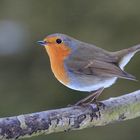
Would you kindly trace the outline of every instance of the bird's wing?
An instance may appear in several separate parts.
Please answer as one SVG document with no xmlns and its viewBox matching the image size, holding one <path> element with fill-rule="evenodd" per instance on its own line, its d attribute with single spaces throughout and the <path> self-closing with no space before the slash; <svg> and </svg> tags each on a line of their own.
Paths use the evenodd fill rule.
<svg viewBox="0 0 140 140">
<path fill-rule="evenodd" d="M 75 61 L 75 59 L 87 61 L 90 60 L 96 60 L 94 59 L 101 61 L 113 63 L 117 63 L 118 62 L 118 58 L 117 56 L 112 54 L 112 53 L 101 48 L 97 47 L 94 45 L 89 44 L 85 43 L 81 42 L 83 43 L 79 43 L 76 50 L 71 54 L 70 59 L 72 60 L 74 59 Z"/>
<path fill-rule="evenodd" d="M 101 77 L 103 76 L 108 77 L 117 77 L 126 79 L 135 80 L 135 77 L 132 75 L 122 70 L 116 65 L 112 63 L 102 61 L 98 60 L 84 61 L 77 61 L 79 60 L 71 61 L 69 60 L 66 65 L 69 71 L 75 73 L 83 75 L 93 75 Z"/>
</svg>

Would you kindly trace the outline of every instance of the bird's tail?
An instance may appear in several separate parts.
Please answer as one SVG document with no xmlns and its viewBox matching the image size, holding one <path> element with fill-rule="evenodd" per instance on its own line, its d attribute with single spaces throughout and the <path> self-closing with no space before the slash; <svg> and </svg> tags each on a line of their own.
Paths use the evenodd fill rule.
<svg viewBox="0 0 140 140">
<path fill-rule="evenodd" d="M 136 52 L 140 51 L 140 44 L 139 44 L 137 45 L 136 45 L 132 47 L 125 49 L 124 49 L 120 51 L 114 52 L 115 56 L 119 57 L 118 58 L 118 64 L 121 69 L 123 69 L 125 66 L 130 60 L 134 55 Z"/>
</svg>

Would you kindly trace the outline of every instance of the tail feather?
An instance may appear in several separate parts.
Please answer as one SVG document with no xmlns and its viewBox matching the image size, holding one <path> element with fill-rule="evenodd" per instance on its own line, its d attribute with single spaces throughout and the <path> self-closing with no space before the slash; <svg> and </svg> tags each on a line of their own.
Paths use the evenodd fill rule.
<svg viewBox="0 0 140 140">
<path fill-rule="evenodd" d="M 128 73 L 124 71 L 123 72 L 125 76 L 122 78 L 131 80 L 135 81 L 138 81 L 134 75 L 133 77 L 133 75 Z"/>
<path fill-rule="evenodd" d="M 121 69 L 124 69 L 125 66 L 135 54 L 136 52 L 140 51 L 140 44 L 136 45 L 127 49 L 124 49 L 120 51 L 115 52 L 115 54 L 118 58 L 118 64 Z"/>
<path fill-rule="evenodd" d="M 129 49 L 135 52 L 136 52 L 140 51 L 140 44 L 136 45 L 130 48 Z"/>
</svg>

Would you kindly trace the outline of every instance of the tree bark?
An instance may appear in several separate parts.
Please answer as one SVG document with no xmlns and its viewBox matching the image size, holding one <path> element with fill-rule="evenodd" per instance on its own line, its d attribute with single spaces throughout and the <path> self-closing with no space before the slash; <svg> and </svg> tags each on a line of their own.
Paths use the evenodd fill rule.
<svg viewBox="0 0 140 140">
<path fill-rule="evenodd" d="M 95 104 L 91 104 L 87 106 L 75 106 L 52 110 L 28 114 L 11 117 L 1 118 L 0 121 L 0 139 L 4 140 L 11 139 L 17 139 L 22 138 L 31 137 L 35 135 L 48 134 L 56 132 L 75 130 L 77 130 L 95 126 L 103 126 L 108 124 L 122 121 L 135 118 L 140 116 L 140 90 L 139 90 L 132 93 L 124 95 L 119 97 L 111 98 L 101 102 L 105 105 L 99 105 L 99 111 L 97 107 Z"/>
</svg>

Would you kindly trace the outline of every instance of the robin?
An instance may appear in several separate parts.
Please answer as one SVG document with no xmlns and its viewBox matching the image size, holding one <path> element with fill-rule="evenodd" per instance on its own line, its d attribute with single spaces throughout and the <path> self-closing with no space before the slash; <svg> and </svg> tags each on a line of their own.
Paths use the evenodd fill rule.
<svg viewBox="0 0 140 140">
<path fill-rule="evenodd" d="M 136 52 L 140 51 L 140 44 L 129 48 L 114 52 L 111 52 L 98 47 L 97 46 L 80 41 L 69 36 L 64 34 L 56 33 L 57 34 L 52 34 L 47 36 L 43 41 L 38 41 L 39 44 L 45 46 L 45 48 L 49 56 L 50 60 L 51 68 L 56 78 L 63 84 L 71 89 L 86 92 L 92 92 L 92 94 L 76 103 L 76 105 L 80 105 L 81 104 L 94 102 L 102 92 L 104 88 L 110 87 L 110 86 L 116 82 L 117 78 L 121 78 L 131 80 L 136 80 L 136 78 L 132 75 L 124 71 L 124 68 L 126 65 L 134 55 Z"/>
</svg>

